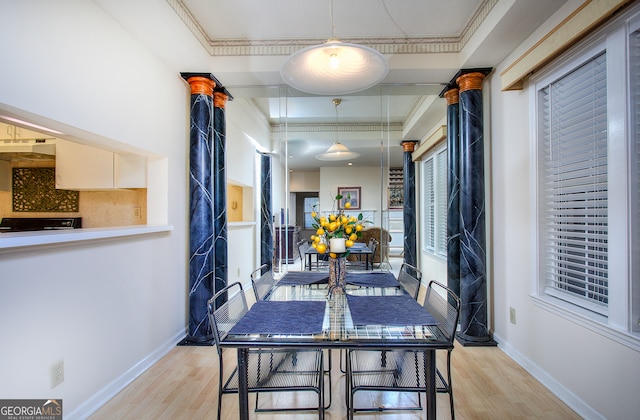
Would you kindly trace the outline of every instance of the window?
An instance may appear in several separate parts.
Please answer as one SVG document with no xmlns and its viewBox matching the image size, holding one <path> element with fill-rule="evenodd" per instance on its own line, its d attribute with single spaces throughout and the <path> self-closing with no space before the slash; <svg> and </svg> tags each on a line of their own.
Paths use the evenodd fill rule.
<svg viewBox="0 0 640 420">
<path fill-rule="evenodd" d="M 608 301 L 608 220 L 607 143 L 607 109 L 606 54 L 602 53 L 538 91 L 538 136 L 540 152 L 543 158 L 542 176 L 544 180 L 540 185 L 540 199 L 544 208 L 540 222 L 540 238 L 544 248 L 543 275 L 548 293 L 571 301 L 605 315 Z"/>
<path fill-rule="evenodd" d="M 313 224 L 314 222 L 312 216 L 311 218 L 311 213 L 316 209 L 317 211 L 319 204 L 319 199 L 316 195 L 315 197 L 304 197 L 304 229 L 313 229 Z"/>
<path fill-rule="evenodd" d="M 447 251 L 446 237 L 447 233 L 447 150 L 445 146 L 442 146 L 429 153 L 424 160 L 422 164 L 423 206 L 423 219 L 422 223 L 423 229 L 423 251 L 446 259 Z"/>
<path fill-rule="evenodd" d="M 629 20 L 628 14 L 626 21 L 623 16 L 608 25 L 534 79 L 535 125 L 537 184 L 538 297 L 545 302 L 574 314 L 621 331 L 637 331 L 640 314 L 639 242 L 637 231 L 640 214 L 638 201 L 640 186 L 639 128 L 640 102 L 640 18 Z"/>
</svg>

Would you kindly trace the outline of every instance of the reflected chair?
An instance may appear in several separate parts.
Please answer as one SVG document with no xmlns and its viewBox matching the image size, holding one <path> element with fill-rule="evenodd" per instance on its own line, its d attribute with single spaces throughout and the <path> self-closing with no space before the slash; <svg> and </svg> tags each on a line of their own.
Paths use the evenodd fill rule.
<svg viewBox="0 0 640 420">
<path fill-rule="evenodd" d="M 297 245 L 299 253 L 300 260 L 301 266 L 301 270 L 311 270 L 311 265 L 309 261 L 308 263 L 306 252 L 310 247 L 310 246 L 309 242 L 305 239 L 298 241 Z"/>
<path fill-rule="evenodd" d="M 320 419 L 324 418 L 324 388 L 323 359 L 321 350 L 300 350 L 296 351 L 265 348 L 256 349 L 252 348 L 248 350 L 247 370 L 248 374 L 248 391 L 253 393 L 272 392 L 310 391 L 318 393 L 318 405 L 313 407 L 279 407 L 258 409 L 256 400 L 256 411 L 306 411 L 317 410 Z M 219 375 L 217 420 L 221 419 L 221 411 L 222 395 L 238 393 L 238 374 L 236 366 L 226 379 L 223 361 L 223 349 L 220 345 L 231 329 L 249 310 L 245 293 L 240 282 L 235 282 L 216 293 L 207 303 L 209 319 L 213 330 L 219 361 Z M 215 309 L 215 303 L 218 298 L 227 295 L 227 301 Z"/>
<path fill-rule="evenodd" d="M 374 266 L 375 257 L 379 244 L 378 240 L 374 238 L 371 238 L 368 244 L 368 247 L 371 251 L 371 253 L 367 259 L 370 263 L 373 270 Z"/>
<path fill-rule="evenodd" d="M 268 297 L 272 290 L 275 284 L 275 279 L 274 279 L 272 270 L 269 269 L 267 264 L 264 264 L 252 272 L 250 276 L 253 290 L 255 297 L 256 302 L 264 299 Z"/>
<path fill-rule="evenodd" d="M 349 418 L 353 418 L 353 413 L 357 411 L 413 410 L 423 410 L 419 393 L 426 392 L 426 367 L 427 351 L 399 350 L 349 350 L 347 356 L 346 390 L 347 394 L 346 398 Z M 436 392 L 448 393 L 450 402 L 451 418 L 455 419 L 451 381 L 451 366 L 450 359 L 460 311 L 460 300 L 452 290 L 434 280 L 428 284 L 424 305 L 438 323 L 437 327 L 448 340 L 450 344 L 447 350 L 447 378 L 436 368 Z M 407 392 L 418 393 L 418 403 L 412 406 L 392 407 L 381 406 L 375 407 L 354 407 L 354 395 L 361 391 L 398 392 Z"/>
<path fill-rule="evenodd" d="M 420 289 L 422 274 L 420 270 L 413 266 L 407 263 L 403 263 L 400 269 L 398 276 L 398 281 L 407 293 L 411 296 L 417 301 Z"/>
</svg>

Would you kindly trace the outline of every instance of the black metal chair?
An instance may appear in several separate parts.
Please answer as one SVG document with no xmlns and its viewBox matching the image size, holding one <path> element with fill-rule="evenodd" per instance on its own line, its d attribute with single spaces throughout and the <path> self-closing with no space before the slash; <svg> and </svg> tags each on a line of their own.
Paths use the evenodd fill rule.
<svg viewBox="0 0 640 420">
<path fill-rule="evenodd" d="M 400 269 L 398 276 L 398 281 L 407 293 L 411 296 L 417 301 L 419 293 L 421 282 L 422 274 L 420 270 L 413 266 L 407 263 L 403 263 Z"/>
<path fill-rule="evenodd" d="M 255 270 L 251 274 L 252 289 L 253 289 L 256 302 L 268 298 L 276 283 L 272 270 L 268 270 L 268 264 L 263 264 L 262 266 Z M 331 367 L 332 365 L 331 350 L 327 350 L 327 368 L 324 373 L 328 375 L 329 380 L 329 384 L 331 384 Z M 329 401 L 327 405 L 324 406 L 325 410 L 330 407 L 332 399 L 332 391 L 330 386 L 329 389 Z M 258 403 L 258 398 L 256 398 L 256 407 Z"/>
<path fill-rule="evenodd" d="M 347 372 L 346 377 L 347 405 L 349 418 L 353 418 L 354 411 L 412 410 L 422 410 L 420 395 L 416 404 L 412 406 L 394 407 L 354 407 L 354 395 L 360 391 L 377 391 L 410 392 L 421 393 L 426 391 L 426 351 L 400 350 L 349 350 L 347 356 Z M 438 327 L 451 344 L 447 350 L 447 368 L 446 379 L 439 370 L 436 370 L 436 392 L 449 393 L 451 416 L 455 420 L 452 388 L 451 383 L 451 366 L 450 359 L 460 311 L 460 300 L 451 289 L 435 281 L 431 281 L 427 288 L 424 306 L 434 317 L 438 323 Z"/>
<path fill-rule="evenodd" d="M 301 350 L 297 351 L 261 348 L 248 350 L 248 390 L 255 393 L 270 392 L 312 391 L 318 393 L 318 404 L 314 407 L 290 407 L 258 408 L 256 403 L 256 411 L 304 411 L 317 410 L 320 419 L 324 418 L 324 389 L 323 358 L 321 350 Z M 236 282 L 217 292 L 208 302 L 208 314 L 213 331 L 219 360 L 219 374 L 217 419 L 221 419 L 221 411 L 222 395 L 238 393 L 238 382 L 237 366 L 233 369 L 226 379 L 223 358 L 223 348 L 219 345 L 232 328 L 249 310 L 246 297 L 241 284 Z M 215 301 L 222 296 L 227 296 L 227 301 L 215 309 Z"/>
</svg>

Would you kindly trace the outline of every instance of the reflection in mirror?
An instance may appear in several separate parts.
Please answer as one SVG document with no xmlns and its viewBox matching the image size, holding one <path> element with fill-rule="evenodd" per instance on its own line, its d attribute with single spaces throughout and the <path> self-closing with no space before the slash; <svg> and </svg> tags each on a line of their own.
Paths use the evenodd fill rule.
<svg viewBox="0 0 640 420">
<path fill-rule="evenodd" d="M 320 96 L 303 93 L 286 86 L 255 88 L 234 88 L 234 98 L 248 98 L 267 118 L 271 133 L 272 155 L 272 198 L 274 222 L 274 270 L 282 272 L 306 266 L 298 260 L 297 241 L 309 240 L 314 231 L 310 225 L 310 213 L 314 205 L 323 212 L 331 211 L 338 188 L 360 187 L 359 208 L 351 213 L 362 213 L 369 222 L 370 229 L 377 228 L 377 238 L 380 243 L 375 269 L 389 270 L 389 257 L 402 257 L 403 241 L 402 207 L 397 194 L 402 192 L 403 140 L 421 140 L 446 117 L 446 103 L 438 96 L 444 86 L 435 85 L 379 85 L 365 91 L 339 96 Z M 316 159 L 316 155 L 323 153 L 337 140 L 361 156 L 353 160 L 325 161 Z M 334 99 L 341 99 L 337 114 Z M 369 235 L 359 240 L 368 241 Z M 389 192 L 395 193 L 392 201 Z"/>
</svg>

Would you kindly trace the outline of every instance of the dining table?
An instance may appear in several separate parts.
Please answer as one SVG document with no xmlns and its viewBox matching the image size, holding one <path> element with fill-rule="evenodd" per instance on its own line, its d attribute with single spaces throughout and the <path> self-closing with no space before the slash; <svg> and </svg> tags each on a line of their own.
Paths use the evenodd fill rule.
<svg viewBox="0 0 640 420">
<path fill-rule="evenodd" d="M 358 262 L 362 262 L 362 257 L 365 256 L 364 267 L 365 265 L 365 270 L 369 270 L 369 266 L 373 270 L 373 260 L 372 256 L 373 252 L 365 243 L 355 242 L 352 247 L 349 248 L 349 254 L 358 257 Z M 317 262 L 322 254 L 319 254 L 315 248 L 309 247 L 305 252 L 305 256 L 307 259 L 307 264 L 308 270 L 311 270 L 313 265 L 312 266 L 313 257 L 315 256 Z M 327 255 L 327 259 L 329 254 L 324 254 Z"/>
<path fill-rule="evenodd" d="M 427 404 L 425 408 L 428 419 L 436 419 L 436 376 L 435 351 L 450 347 L 449 342 L 430 313 L 405 292 L 391 272 L 347 272 L 344 292 L 328 294 L 328 273 L 303 271 L 299 272 L 290 271 L 277 281 L 265 300 L 256 302 L 250 309 L 234 326 L 220 343 L 221 347 L 237 349 L 239 384 L 238 402 L 240 419 L 249 420 L 249 411 L 247 381 L 247 358 L 249 348 L 319 349 L 371 349 L 380 350 L 405 349 L 425 351 L 427 376 L 425 387 Z"/>
</svg>

